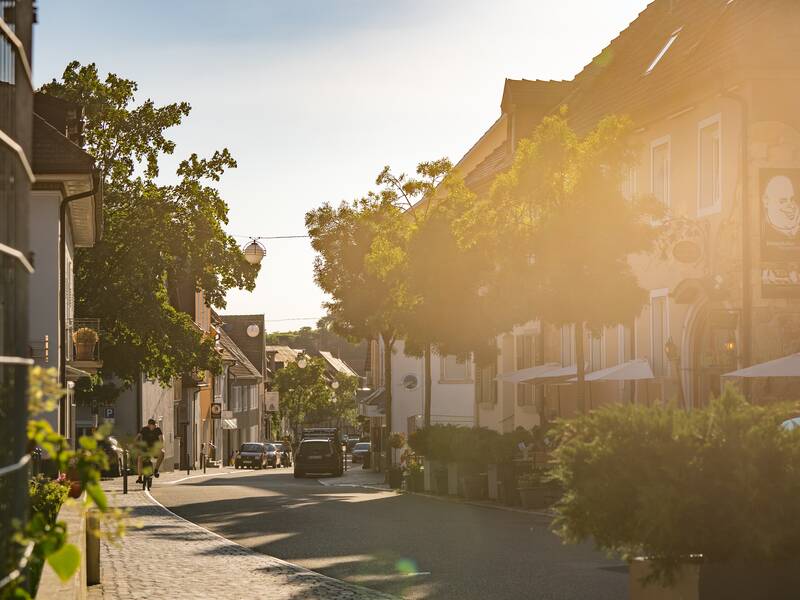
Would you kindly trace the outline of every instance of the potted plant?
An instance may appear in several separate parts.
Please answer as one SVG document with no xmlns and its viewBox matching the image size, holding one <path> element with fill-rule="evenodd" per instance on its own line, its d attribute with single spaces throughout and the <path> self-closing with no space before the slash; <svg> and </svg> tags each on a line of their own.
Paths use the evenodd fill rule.
<svg viewBox="0 0 800 600">
<path fill-rule="evenodd" d="M 791 411 L 787 406 L 752 406 L 731 386 L 707 407 L 685 411 L 674 405 L 649 407 L 630 405 L 605 407 L 560 425 L 555 474 L 566 494 L 557 505 L 554 526 L 558 534 L 569 543 L 593 539 L 601 549 L 629 560 L 631 600 L 659 597 L 691 597 L 699 600 L 751 598 L 794 599 L 800 586 L 800 504 L 797 500 L 800 480 L 800 430 L 786 430 L 779 425 Z"/>
<path fill-rule="evenodd" d="M 547 508 L 554 504 L 558 499 L 559 495 L 557 487 L 552 480 L 551 469 L 539 467 L 533 469 L 531 472 L 520 475 L 517 480 L 517 488 L 520 498 L 523 507 L 527 509 L 542 509 Z"/>
<path fill-rule="evenodd" d="M 88 327 L 82 327 L 73 332 L 72 339 L 75 345 L 76 355 L 76 359 L 80 361 L 88 361 L 94 359 L 94 353 L 96 345 L 99 340 L 99 336 L 95 330 Z"/>
</svg>

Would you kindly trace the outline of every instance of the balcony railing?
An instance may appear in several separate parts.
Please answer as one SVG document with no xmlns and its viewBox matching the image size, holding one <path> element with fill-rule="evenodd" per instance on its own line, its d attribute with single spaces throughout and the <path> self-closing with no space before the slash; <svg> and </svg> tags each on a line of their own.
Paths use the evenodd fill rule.
<svg viewBox="0 0 800 600">
<path fill-rule="evenodd" d="M 43 339 L 29 341 L 29 357 L 33 360 L 35 365 L 45 367 L 49 365 L 50 347 L 49 336 L 45 335 Z"/>
<path fill-rule="evenodd" d="M 100 325 L 100 319 L 82 318 L 68 321 L 66 329 L 66 358 L 67 362 L 88 363 L 101 362 L 101 349 L 102 331 Z"/>
</svg>

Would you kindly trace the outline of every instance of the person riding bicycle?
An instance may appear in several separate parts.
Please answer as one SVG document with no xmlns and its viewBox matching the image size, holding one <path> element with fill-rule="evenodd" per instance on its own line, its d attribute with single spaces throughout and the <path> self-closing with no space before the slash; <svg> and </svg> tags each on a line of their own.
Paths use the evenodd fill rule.
<svg viewBox="0 0 800 600">
<path fill-rule="evenodd" d="M 156 426 L 156 421 L 151 418 L 148 422 L 147 426 L 143 427 L 137 435 L 136 441 L 142 444 L 146 449 L 139 453 L 137 461 L 137 471 L 138 477 L 136 483 L 142 483 L 143 458 L 145 454 L 151 457 L 158 455 L 153 475 L 159 478 L 159 468 L 165 456 L 164 441 L 162 430 Z"/>
</svg>

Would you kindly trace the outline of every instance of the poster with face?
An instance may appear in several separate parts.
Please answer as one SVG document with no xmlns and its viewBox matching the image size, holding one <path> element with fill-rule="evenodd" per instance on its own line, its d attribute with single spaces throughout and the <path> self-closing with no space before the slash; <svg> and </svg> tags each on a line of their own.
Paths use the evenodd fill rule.
<svg viewBox="0 0 800 600">
<path fill-rule="evenodd" d="M 800 296 L 800 270 L 797 265 L 800 260 L 800 169 L 762 169 L 760 175 L 761 246 L 762 293 L 766 296 L 777 297 Z"/>
</svg>

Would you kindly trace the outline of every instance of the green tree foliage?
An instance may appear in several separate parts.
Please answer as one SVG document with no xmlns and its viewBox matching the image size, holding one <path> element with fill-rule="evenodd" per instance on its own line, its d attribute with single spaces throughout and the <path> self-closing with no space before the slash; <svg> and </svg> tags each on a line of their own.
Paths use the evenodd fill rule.
<svg viewBox="0 0 800 600">
<path fill-rule="evenodd" d="M 215 152 L 210 158 L 200 158 L 194 153 L 177 166 L 177 183 L 161 186 L 153 180 L 159 173 L 159 156 L 174 152 L 174 143 L 166 137 L 166 130 L 181 123 L 191 108 L 184 102 L 158 107 L 149 99 L 135 106 L 136 83 L 112 74 L 101 80 L 95 64 L 69 63 L 61 79 L 43 86 L 43 92 L 83 105 L 86 113 L 86 146 L 105 175 L 104 236 L 92 249 L 79 249 L 76 259 L 76 314 L 102 319 L 104 373 L 113 373 L 129 384 L 140 373 L 168 383 L 172 377 L 197 369 L 219 369 L 213 340 L 203 338 L 187 311 L 193 312 L 195 290 L 201 290 L 209 304 L 223 309 L 227 290 L 235 287 L 253 289 L 258 268 L 247 263 L 234 239 L 225 233 L 222 226 L 228 222 L 228 207 L 213 184 L 217 183 L 226 169 L 237 166 L 227 149 Z"/>
<path fill-rule="evenodd" d="M 512 312 L 525 320 L 539 318 L 554 325 L 575 324 L 575 342 L 578 373 L 578 404 L 584 410 L 584 327 L 597 333 L 602 327 L 627 322 L 638 313 L 646 300 L 646 291 L 640 286 L 628 260 L 631 255 L 651 251 L 659 234 L 656 218 L 662 213 L 652 198 L 627 200 L 621 193 L 622 175 L 635 156 L 629 141 L 630 121 L 616 117 L 606 117 L 586 137 L 579 137 L 570 127 L 564 114 L 546 117 L 531 137 L 520 142 L 511 169 L 497 178 L 490 193 L 465 214 L 458 225 L 462 243 L 468 247 L 478 247 L 491 256 L 497 268 L 494 280 L 496 306 L 518 301 Z"/>
<path fill-rule="evenodd" d="M 373 339 L 382 338 L 384 346 L 384 381 L 391 382 L 391 357 L 394 344 L 400 331 L 401 316 L 408 304 L 405 275 L 405 245 L 410 233 L 410 222 L 402 217 L 402 211 L 395 205 L 393 196 L 385 193 L 371 193 L 362 199 L 336 207 L 327 203 L 306 214 L 306 225 L 314 250 L 318 253 L 314 264 L 315 281 L 333 299 L 325 305 L 336 332 L 353 339 Z M 386 410 L 387 422 L 391 423 L 391 385 L 386 387 Z"/>
<path fill-rule="evenodd" d="M 305 424 L 340 419 L 349 416 L 347 410 L 355 408 L 355 391 L 357 384 L 355 378 L 338 378 L 339 388 L 334 390 L 331 385 L 332 381 L 327 372 L 327 364 L 322 358 L 312 357 L 306 359 L 306 366 L 302 370 L 294 361 L 276 373 L 272 388 L 280 393 L 280 417 L 286 420 L 294 435 L 295 440 L 299 439 L 301 427 Z"/>
<path fill-rule="evenodd" d="M 557 478 L 566 490 L 563 500 L 556 506 L 557 516 L 553 524 L 561 537 L 573 543 L 591 539 L 602 549 L 629 559 L 638 556 L 649 557 L 654 562 L 656 576 L 667 582 L 680 564 L 699 554 L 709 563 L 730 561 L 755 562 L 794 559 L 800 552 L 800 536 L 796 524 L 800 518 L 800 431 L 783 429 L 781 422 L 793 412 L 789 406 L 756 406 L 750 404 L 730 385 L 707 407 L 687 412 L 676 405 L 648 407 L 629 405 L 604 407 L 576 419 L 558 423 Z"/>
</svg>

